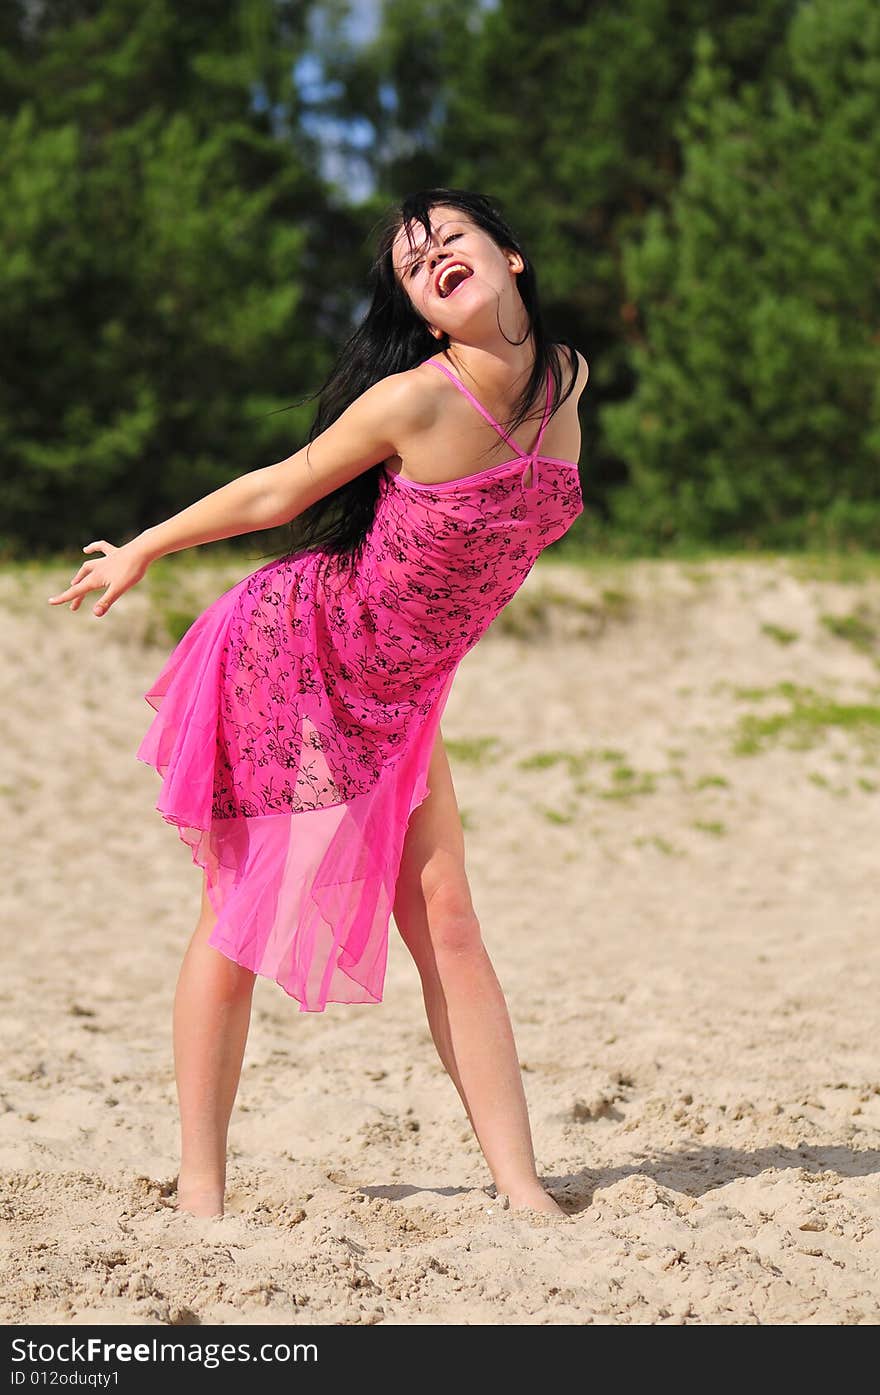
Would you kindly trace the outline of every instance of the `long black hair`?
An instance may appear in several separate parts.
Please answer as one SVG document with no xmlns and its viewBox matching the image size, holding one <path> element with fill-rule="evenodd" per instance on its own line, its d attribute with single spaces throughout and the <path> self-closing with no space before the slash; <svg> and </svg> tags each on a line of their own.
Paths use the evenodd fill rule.
<svg viewBox="0 0 880 1395">
<path fill-rule="evenodd" d="M 451 206 L 466 214 L 503 249 L 519 252 L 525 265 L 516 282 L 530 323 L 525 337 L 534 336 L 535 357 L 532 371 L 516 403 L 508 433 L 513 436 L 545 384 L 548 368 L 552 373 L 551 416 L 572 391 L 576 378 L 577 353 L 566 339 L 556 341 L 568 348 L 574 373 L 563 397 L 560 363 L 546 332 L 539 304 L 535 270 L 521 244 L 506 221 L 497 202 L 480 194 L 452 188 L 433 188 L 408 196 L 388 210 L 373 230 L 378 237 L 376 253 L 368 278 L 372 296 L 366 315 L 343 346 L 325 382 L 311 397 L 320 397 L 317 414 L 309 432 L 308 444 L 324 431 L 361 395 L 382 378 L 416 367 L 451 342 L 447 333 L 435 339 L 393 271 L 392 245 L 403 226 L 411 250 L 415 244 L 412 225 L 420 222 L 426 238 L 430 237 L 430 211 L 436 206 Z M 318 550 L 354 569 L 372 524 L 379 495 L 379 477 L 384 462 L 378 463 L 318 500 L 286 524 L 286 544 L 279 556 L 289 557 Z"/>
</svg>

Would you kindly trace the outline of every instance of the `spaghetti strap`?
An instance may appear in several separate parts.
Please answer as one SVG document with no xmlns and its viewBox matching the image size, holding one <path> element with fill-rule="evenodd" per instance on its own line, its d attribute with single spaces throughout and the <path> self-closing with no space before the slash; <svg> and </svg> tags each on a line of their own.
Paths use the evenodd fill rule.
<svg viewBox="0 0 880 1395">
<path fill-rule="evenodd" d="M 551 399 L 551 373 L 548 367 L 546 383 L 546 394 L 544 411 L 536 442 L 529 457 L 533 462 L 538 455 L 546 426 L 549 419 Z"/>
<path fill-rule="evenodd" d="M 543 416 L 536 441 L 532 451 L 527 458 L 526 474 L 530 465 L 532 481 L 528 488 L 528 492 L 537 491 L 538 487 L 538 464 L 540 448 L 544 432 L 550 413 L 551 391 L 551 375 L 548 367 L 545 404 Z"/>
<path fill-rule="evenodd" d="M 431 359 L 426 361 L 439 369 L 464 393 L 479 412 L 495 429 L 516 453 L 516 458 L 524 460 L 527 468 L 522 473 L 527 473 L 528 465 L 532 466 L 532 483 L 529 488 L 530 492 L 537 489 L 537 471 L 536 462 L 544 432 L 550 413 L 551 389 L 551 372 L 548 367 L 546 382 L 546 395 L 543 417 L 535 444 L 531 452 L 525 452 L 483 406 L 458 377 L 445 366 L 436 360 Z"/>
<path fill-rule="evenodd" d="M 443 372 L 470 401 L 477 410 L 494 428 L 516 453 L 518 457 L 524 457 L 527 453 L 523 451 L 515 441 L 483 406 L 461 380 L 444 365 L 436 360 L 428 360 L 428 363 Z"/>
</svg>

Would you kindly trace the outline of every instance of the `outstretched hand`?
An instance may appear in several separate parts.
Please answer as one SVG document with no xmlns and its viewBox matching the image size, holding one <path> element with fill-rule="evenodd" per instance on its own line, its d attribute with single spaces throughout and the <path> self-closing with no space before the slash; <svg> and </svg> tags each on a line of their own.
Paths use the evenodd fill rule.
<svg viewBox="0 0 880 1395">
<path fill-rule="evenodd" d="M 119 547 L 102 540 L 88 544 L 83 549 L 84 553 L 101 549 L 107 555 L 84 562 L 65 591 L 49 598 L 49 605 L 60 605 L 70 600 L 70 611 L 77 611 L 88 592 L 106 587 L 104 594 L 93 608 L 93 613 L 99 617 L 123 594 L 143 578 L 150 561 L 134 541 Z"/>
</svg>

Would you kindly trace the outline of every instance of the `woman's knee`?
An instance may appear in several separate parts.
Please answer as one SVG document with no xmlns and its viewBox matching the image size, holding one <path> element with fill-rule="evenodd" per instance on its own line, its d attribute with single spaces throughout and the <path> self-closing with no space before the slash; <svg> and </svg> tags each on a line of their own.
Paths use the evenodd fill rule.
<svg viewBox="0 0 880 1395">
<path fill-rule="evenodd" d="M 474 951 L 482 947 L 481 926 L 473 905 L 467 878 L 462 867 L 459 875 L 439 882 L 426 894 L 425 905 L 426 916 L 431 943 L 437 952 L 458 954 Z"/>
<path fill-rule="evenodd" d="M 463 865 L 455 866 L 448 858 L 444 858 L 442 869 L 430 864 L 420 870 L 420 875 L 399 879 L 393 914 L 400 934 L 417 961 L 432 962 L 438 953 L 468 951 L 481 944 L 481 930 L 471 897 L 469 885 Z"/>
</svg>

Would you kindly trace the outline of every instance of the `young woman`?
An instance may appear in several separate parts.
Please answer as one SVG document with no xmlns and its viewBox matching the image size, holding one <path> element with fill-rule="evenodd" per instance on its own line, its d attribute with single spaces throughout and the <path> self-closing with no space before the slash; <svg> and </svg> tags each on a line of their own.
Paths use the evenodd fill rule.
<svg viewBox="0 0 880 1395">
<path fill-rule="evenodd" d="M 433 1041 L 462 1101 L 497 1188 L 511 1206 L 564 1214 L 538 1178 L 516 1047 L 502 990 L 485 949 L 465 870 L 462 828 L 439 723 L 457 667 L 525 579 L 538 556 L 584 510 L 577 467 L 580 443 L 577 402 L 589 376 L 586 361 L 574 347 L 547 342 L 532 266 L 494 202 L 466 191 L 436 188 L 408 198 L 384 220 L 372 273 L 373 301 L 326 383 L 308 445 L 281 462 L 243 475 L 120 547 L 98 540 L 66 591 L 50 600 L 76 610 L 91 590 L 104 589 L 93 611 L 102 616 L 163 554 L 289 522 L 290 547 L 219 597 L 192 623 L 145 698 L 157 712 L 136 754 L 164 778 L 157 806 L 204 871 L 201 913 L 182 965 L 174 1003 L 174 1053 L 182 1125 L 177 1207 L 198 1215 L 223 1214 L 228 1128 L 247 1038 L 255 974 L 271 977 L 306 1011 L 381 1000 L 391 915 L 418 968 Z"/>
</svg>

